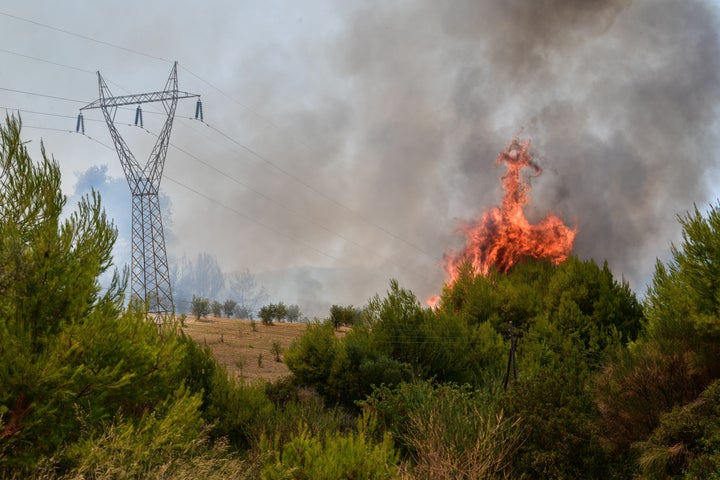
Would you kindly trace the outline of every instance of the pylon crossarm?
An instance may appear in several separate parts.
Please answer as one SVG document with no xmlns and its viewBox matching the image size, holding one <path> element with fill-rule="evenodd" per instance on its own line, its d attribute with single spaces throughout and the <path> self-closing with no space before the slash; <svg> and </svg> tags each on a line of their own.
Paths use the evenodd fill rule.
<svg viewBox="0 0 720 480">
<path fill-rule="evenodd" d="M 179 91 L 160 91 L 148 93 L 138 94 L 99 99 L 79 109 L 83 110 L 107 107 L 116 107 L 130 105 L 135 105 L 143 103 L 160 102 L 170 101 L 168 100 L 196 97 L 200 97 L 200 95 Z"/>
</svg>

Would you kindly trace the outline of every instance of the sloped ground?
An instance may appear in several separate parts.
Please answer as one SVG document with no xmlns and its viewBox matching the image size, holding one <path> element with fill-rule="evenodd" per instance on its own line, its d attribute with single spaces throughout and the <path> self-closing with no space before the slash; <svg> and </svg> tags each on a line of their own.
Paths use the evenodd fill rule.
<svg viewBox="0 0 720 480">
<path fill-rule="evenodd" d="M 250 321 L 246 320 L 223 318 L 209 316 L 200 320 L 188 317 L 182 330 L 201 345 L 208 345 L 220 363 L 226 366 L 230 375 L 237 377 L 241 376 L 249 380 L 263 379 L 273 381 L 290 373 L 284 362 L 277 362 L 272 351 L 273 342 L 279 342 L 281 349 L 280 360 L 294 339 L 301 336 L 307 326 L 303 323 L 285 323 L 277 322 L 272 325 L 264 325 L 259 321 L 255 321 L 255 329 Z"/>
</svg>

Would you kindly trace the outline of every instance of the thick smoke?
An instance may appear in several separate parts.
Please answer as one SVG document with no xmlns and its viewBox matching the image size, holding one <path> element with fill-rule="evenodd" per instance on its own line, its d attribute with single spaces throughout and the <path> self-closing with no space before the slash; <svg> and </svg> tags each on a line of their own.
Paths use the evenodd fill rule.
<svg viewBox="0 0 720 480">
<path fill-rule="evenodd" d="M 616 274 L 625 276 L 640 292 L 652 273 L 655 256 L 664 256 L 679 230 L 676 214 L 713 200 L 706 178 L 715 165 L 717 136 L 714 126 L 720 91 L 720 54 L 713 7 L 699 1 L 502 0 L 438 2 L 430 0 L 407 2 L 377 2 L 347 13 L 347 20 L 331 53 L 332 68 L 347 82 L 345 112 L 331 134 L 339 144 L 330 151 L 340 152 L 342 143 L 356 145 L 358 149 L 342 152 L 351 179 L 339 177 L 348 199 L 354 199 L 359 210 L 437 257 L 458 239 L 452 234 L 458 218 L 479 217 L 484 210 L 500 202 L 499 177 L 504 172 L 492 162 L 514 135 L 531 138 L 536 159 L 545 173 L 534 180 L 528 216 L 537 218 L 551 211 L 579 229 L 575 252 L 583 258 L 607 259 Z M 387 253 L 428 270 L 429 259 L 417 250 L 387 238 Z M 303 131 L 298 135 L 317 139 L 319 132 Z M 428 281 L 417 283 L 420 290 L 428 288 Z M 317 113 L 300 114 L 302 118 L 313 118 Z"/>
<path fill-rule="evenodd" d="M 216 254 L 227 271 L 246 269 L 260 273 L 274 299 L 303 305 L 303 295 L 314 304 L 361 304 L 371 295 L 385 291 L 392 277 L 422 298 L 439 293 L 444 277 L 441 254 L 463 242 L 456 230 L 461 221 L 478 217 L 501 201 L 500 177 L 505 169 L 493 162 L 514 136 L 531 139 L 534 159 L 545 171 L 533 180 L 527 216 L 533 222 L 551 212 L 578 229 L 574 251 L 583 259 L 607 260 L 615 275 L 626 277 L 641 295 L 651 276 L 656 257 L 667 258 L 670 242 L 678 240 L 677 214 L 715 200 L 710 178 L 717 173 L 717 109 L 720 98 L 720 57 L 715 6 L 700 0 L 478 0 L 377 2 L 333 2 L 330 25 L 313 24 L 310 17 L 293 33 L 294 43 L 269 46 L 229 64 L 232 95 L 251 104 L 265 119 L 238 107 L 229 118 L 207 117 L 268 159 L 295 179 L 227 142 L 201 154 L 273 199 L 269 201 L 213 172 L 204 175 L 195 164 L 168 166 L 170 176 L 193 168 L 192 185 L 264 224 L 263 229 L 220 208 L 202 212 L 200 220 L 221 225 L 216 231 L 198 227 L 197 198 L 176 191 L 173 197 L 180 240 Z M 206 145 L 207 133 L 189 131 L 180 121 L 180 134 Z"/>
</svg>

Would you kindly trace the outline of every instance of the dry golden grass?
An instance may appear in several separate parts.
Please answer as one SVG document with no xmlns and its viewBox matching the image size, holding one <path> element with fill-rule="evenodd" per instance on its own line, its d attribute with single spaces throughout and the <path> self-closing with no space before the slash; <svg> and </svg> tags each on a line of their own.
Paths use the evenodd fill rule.
<svg viewBox="0 0 720 480">
<path fill-rule="evenodd" d="M 203 319 L 187 318 L 183 331 L 201 345 L 207 345 L 221 364 L 225 365 L 230 375 L 237 377 L 241 376 L 249 380 L 263 379 L 273 381 L 290 373 L 284 362 L 277 362 L 272 351 L 273 342 L 279 342 L 281 349 L 281 359 L 293 341 L 304 333 L 306 325 L 302 323 L 285 323 L 277 322 L 272 325 L 264 325 L 259 321 L 255 321 L 255 330 L 249 320 L 209 317 Z M 258 361 L 261 355 L 262 361 Z"/>
</svg>

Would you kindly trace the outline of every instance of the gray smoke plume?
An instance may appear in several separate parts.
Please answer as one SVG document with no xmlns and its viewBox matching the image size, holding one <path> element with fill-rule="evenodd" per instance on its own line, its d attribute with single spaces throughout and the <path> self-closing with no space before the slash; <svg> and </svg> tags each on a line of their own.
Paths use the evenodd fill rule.
<svg viewBox="0 0 720 480">
<path fill-rule="evenodd" d="M 716 165 L 718 137 L 715 123 L 720 92 L 720 55 L 714 6 L 701 1 L 651 0 L 472 0 L 447 2 L 421 1 L 363 3 L 361 8 L 348 10 L 332 44 L 324 46 L 336 85 L 325 90 L 310 110 L 298 106 L 292 113 L 296 135 L 322 151 L 322 155 L 293 155 L 298 162 L 316 162 L 315 184 L 330 185 L 337 198 L 413 245 L 396 240 L 367 225 L 356 231 L 342 222 L 343 212 L 333 208 L 321 217 L 411 269 L 439 272 L 442 253 L 459 242 L 454 230 L 459 219 L 477 218 L 501 199 L 499 178 L 504 172 L 493 160 L 515 135 L 532 140 L 535 159 L 545 172 L 534 180 L 527 215 L 536 220 L 551 211 L 579 229 L 575 251 L 580 257 L 608 263 L 617 276 L 623 275 L 641 293 L 651 276 L 655 258 L 666 256 L 670 242 L 678 238 L 677 214 L 715 200 L 708 180 Z M 421 295 L 441 290 L 442 273 L 432 273 L 419 280 L 411 274 L 407 284 Z"/>
</svg>

